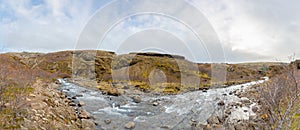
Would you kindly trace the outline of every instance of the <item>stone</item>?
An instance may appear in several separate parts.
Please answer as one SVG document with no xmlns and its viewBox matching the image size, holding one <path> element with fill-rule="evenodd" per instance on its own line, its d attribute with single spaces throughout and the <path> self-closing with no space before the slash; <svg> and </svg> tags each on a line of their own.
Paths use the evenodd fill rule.
<svg viewBox="0 0 300 130">
<path fill-rule="evenodd" d="M 61 94 L 60 97 L 60 98 L 65 99 L 67 96 L 65 94 Z"/>
<path fill-rule="evenodd" d="M 231 110 L 230 109 L 226 109 L 225 111 L 225 115 L 226 114 L 230 115 L 231 114 Z"/>
<path fill-rule="evenodd" d="M 132 96 L 133 102 L 138 103 L 140 103 L 142 101 L 140 97 L 138 96 L 133 96 L 133 98 Z"/>
<path fill-rule="evenodd" d="M 111 120 L 110 119 L 106 119 L 103 121 L 107 124 L 110 124 L 111 122 Z"/>
<path fill-rule="evenodd" d="M 95 123 L 91 120 L 86 119 L 82 119 L 81 121 L 82 123 L 82 127 L 83 129 L 87 129 L 94 130 L 95 128 Z"/>
<path fill-rule="evenodd" d="M 153 102 L 152 105 L 154 106 L 158 106 L 160 104 L 157 102 Z"/>
<path fill-rule="evenodd" d="M 111 89 L 107 91 L 107 94 L 113 96 L 120 96 L 121 95 L 120 91 L 119 93 L 117 89 Z"/>
<path fill-rule="evenodd" d="M 166 129 L 170 129 L 170 127 L 166 125 L 164 125 L 159 128 Z"/>
<path fill-rule="evenodd" d="M 36 97 L 36 95 L 34 94 L 29 94 L 29 97 Z"/>
<path fill-rule="evenodd" d="M 123 89 L 129 89 L 131 87 L 127 86 L 123 86 Z"/>
<path fill-rule="evenodd" d="M 72 102 L 70 102 L 69 105 L 72 106 L 76 106 L 76 103 Z"/>
<path fill-rule="evenodd" d="M 217 105 L 222 106 L 226 105 L 224 104 L 226 103 L 222 100 L 218 102 Z"/>
<path fill-rule="evenodd" d="M 55 100 L 54 103 L 55 106 L 59 106 L 60 104 L 59 100 Z"/>
<path fill-rule="evenodd" d="M 127 129 L 131 129 L 135 128 L 135 123 L 133 122 L 127 122 L 129 123 L 125 124 L 124 128 Z"/>
<path fill-rule="evenodd" d="M 243 104 L 247 104 L 251 103 L 249 99 L 247 97 L 243 97 L 242 96 L 241 101 Z"/>
<path fill-rule="evenodd" d="M 30 98 L 26 98 L 26 101 L 30 102 L 32 100 Z"/>
<path fill-rule="evenodd" d="M 88 111 L 82 110 L 81 109 L 79 116 L 79 118 L 84 119 L 90 119 L 91 117 L 90 113 L 86 112 Z"/>
<path fill-rule="evenodd" d="M 83 94 L 77 94 L 76 97 L 83 97 Z"/>
<path fill-rule="evenodd" d="M 85 103 L 83 101 L 79 101 L 78 106 L 80 107 L 85 105 Z"/>
<path fill-rule="evenodd" d="M 258 107 L 254 106 L 253 105 L 252 110 L 255 114 L 258 110 Z"/>
<path fill-rule="evenodd" d="M 215 124 L 219 124 L 220 123 L 218 117 L 216 116 L 212 116 L 207 119 L 208 124 L 212 124 L 210 125 Z"/>
</svg>

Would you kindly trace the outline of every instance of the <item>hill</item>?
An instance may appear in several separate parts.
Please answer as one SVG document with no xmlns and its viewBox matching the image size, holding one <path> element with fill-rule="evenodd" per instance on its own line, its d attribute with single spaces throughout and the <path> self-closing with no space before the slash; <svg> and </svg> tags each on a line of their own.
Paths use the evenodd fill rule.
<svg viewBox="0 0 300 130">
<path fill-rule="evenodd" d="M 108 83 L 104 86 L 111 86 L 110 83 L 122 83 L 126 82 L 128 86 L 136 86 L 142 90 L 162 92 L 174 94 L 175 93 L 183 92 L 211 87 L 217 87 L 227 85 L 238 84 L 255 80 L 267 75 L 269 72 L 269 67 L 273 65 L 268 63 L 246 64 L 222 64 L 227 68 L 214 68 L 215 64 L 210 64 L 194 63 L 185 59 L 184 57 L 175 55 L 152 53 L 133 53 L 121 55 L 116 55 L 115 53 L 111 52 L 96 50 L 79 50 L 77 51 L 64 51 L 46 54 L 40 53 L 9 53 L 4 55 L 12 57 L 18 63 L 30 69 L 44 71 L 54 77 L 71 78 L 78 79 L 78 83 L 81 84 L 83 79 L 88 80 L 95 81 L 96 83 L 87 84 L 86 86 L 94 87 L 103 82 Z M 226 72 L 226 81 L 219 83 L 212 82 L 212 68 L 215 73 L 222 72 Z M 218 77 L 215 74 L 214 77 Z"/>
</svg>

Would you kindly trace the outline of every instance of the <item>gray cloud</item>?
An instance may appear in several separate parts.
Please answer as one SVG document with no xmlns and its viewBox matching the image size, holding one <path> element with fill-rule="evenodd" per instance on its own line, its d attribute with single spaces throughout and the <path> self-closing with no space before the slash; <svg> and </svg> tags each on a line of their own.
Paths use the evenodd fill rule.
<svg viewBox="0 0 300 130">
<path fill-rule="evenodd" d="M 296 49 L 300 47 L 298 35 L 300 34 L 299 30 L 300 16 L 299 12 L 300 10 L 298 6 L 300 2 L 295 0 L 283 1 L 278 0 L 270 1 L 265 0 L 257 1 L 239 0 L 241 1 L 225 1 L 227 2 L 219 1 L 211 1 L 207 2 L 201 1 L 195 1 L 198 8 L 203 10 L 206 14 L 219 34 L 224 46 L 227 46 L 228 50 L 227 53 L 234 54 L 235 52 L 244 53 L 245 57 L 251 57 L 251 55 L 258 58 L 255 60 L 263 60 L 265 56 L 270 60 L 277 59 L 286 60 L 287 56 L 295 52 L 299 58 L 300 51 Z M 243 57 L 237 60 L 243 61 Z M 210 8 L 210 11 L 205 9 Z"/>
<path fill-rule="evenodd" d="M 280 59 L 285 60 L 288 55 L 295 53 L 300 57 L 299 43 L 300 27 L 300 7 L 299 9 L 300 1 L 294 0 L 285 1 L 277 0 L 270 1 L 266 0 L 255 1 L 243 0 L 236 1 L 236 0 L 221 1 L 217 0 L 189 0 L 189 3 L 197 8 L 208 20 L 218 35 L 226 57 L 227 62 L 258 61 L 268 61 L 276 59 Z M 95 1 L 57 1 L 47 0 L 43 4 L 33 5 L 27 2 L 1 1 L 0 11 L 5 10 L 7 16 L 1 15 L 0 26 L 0 42 L 5 49 L 1 50 L 18 51 L 28 50 L 31 51 L 54 51 L 75 48 L 77 40 L 86 23 L 95 11 L 95 8 L 100 8 L 109 0 L 101 1 L 103 5 L 94 7 Z M 116 51 L 120 45 L 121 49 L 130 51 L 131 49 L 144 47 L 151 45 L 151 41 L 160 41 L 161 48 L 165 48 L 172 53 L 180 53 L 177 51 L 185 46 L 180 40 L 184 39 L 190 48 L 205 48 L 202 46 L 195 47 L 195 45 L 208 44 L 199 42 L 187 28 L 176 21 L 165 18 L 146 15 L 146 16 L 126 19 L 114 27 L 103 42 L 99 49 L 104 49 Z M 166 2 L 163 6 L 167 7 L 170 6 L 176 7 L 173 13 L 186 18 L 195 20 L 202 19 L 191 15 L 191 9 L 188 5 L 181 6 L 175 2 L 171 3 Z M 99 18 L 108 21 L 127 10 L 128 6 L 119 6 L 119 8 L 111 8 L 110 14 Z M 132 7 L 141 8 L 150 8 L 148 2 L 139 1 Z M 192 51 L 193 55 L 197 55 L 195 61 L 207 61 L 200 52 Z M 158 32 L 157 35 L 147 36 L 150 34 L 142 31 L 155 28 Z M 92 33 L 102 26 L 95 24 L 94 30 L 89 33 Z M 203 37 L 203 39 L 209 39 L 209 34 Z M 206 34 L 207 30 L 203 29 L 201 33 Z M 173 42 L 177 46 L 171 46 Z M 213 53 L 219 53 L 218 50 Z M 179 52 L 186 55 L 187 53 Z M 201 27 L 201 22 L 198 26 Z"/>
</svg>

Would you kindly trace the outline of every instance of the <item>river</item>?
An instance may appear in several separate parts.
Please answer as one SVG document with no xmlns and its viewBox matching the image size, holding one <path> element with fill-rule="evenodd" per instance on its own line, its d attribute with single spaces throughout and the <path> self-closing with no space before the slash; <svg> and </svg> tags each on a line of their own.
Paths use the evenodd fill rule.
<svg viewBox="0 0 300 130">
<path fill-rule="evenodd" d="M 100 91 L 83 87 L 70 83 L 63 79 L 59 79 L 59 81 L 62 85 L 60 89 L 62 91 L 69 97 L 76 97 L 75 102 L 83 102 L 86 104 L 81 108 L 92 114 L 97 124 L 97 129 L 124 129 L 125 124 L 131 121 L 135 122 L 135 129 L 147 129 L 151 130 L 162 129 L 191 129 L 192 125 L 194 122 L 206 124 L 206 121 L 212 114 L 217 115 L 223 114 L 226 105 L 232 102 L 241 102 L 241 98 L 233 94 L 234 91 L 245 91 L 248 87 L 265 82 L 269 78 L 265 78 L 261 80 L 244 84 L 222 88 L 210 89 L 206 91 L 196 91 L 175 95 L 155 95 L 143 94 L 139 95 L 141 102 L 139 103 L 134 102 L 132 98 L 128 95 L 114 96 L 105 95 Z M 256 115 L 252 111 L 251 107 L 258 105 L 253 102 L 251 105 L 233 109 L 229 118 L 231 120 L 247 120 L 252 115 Z M 105 123 L 105 119 L 112 120 L 109 124 Z M 218 104 L 220 101 L 224 102 L 225 106 Z"/>
</svg>

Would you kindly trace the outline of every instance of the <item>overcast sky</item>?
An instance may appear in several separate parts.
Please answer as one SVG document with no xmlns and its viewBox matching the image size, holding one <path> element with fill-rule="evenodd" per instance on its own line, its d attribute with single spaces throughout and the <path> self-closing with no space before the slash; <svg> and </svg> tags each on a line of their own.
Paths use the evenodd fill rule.
<svg viewBox="0 0 300 130">
<path fill-rule="evenodd" d="M 86 29 L 92 19 L 96 17 L 97 21 L 101 20 L 111 24 L 106 32 L 102 41 L 96 41 L 100 44 L 94 49 L 103 49 L 117 52 L 118 53 L 126 53 L 136 51 L 155 51 L 165 53 L 172 53 L 186 56 L 188 59 L 200 62 L 215 61 L 209 58 L 214 58 L 213 53 L 223 54 L 225 62 L 266 61 L 285 61 L 289 55 L 295 53 L 300 59 L 300 0 L 294 0 L 217 0 L 187 0 L 186 5 L 178 1 L 162 0 L 158 1 L 152 0 L 152 2 L 160 2 L 159 6 L 172 10 L 175 17 L 166 15 L 153 4 L 146 0 L 117 0 L 119 4 L 109 7 L 116 1 L 106 0 L 0 0 L 0 52 L 17 51 L 27 51 L 48 52 L 75 49 L 85 49 L 84 45 L 78 45 L 78 40 L 81 39 L 82 33 L 86 31 L 92 34 L 98 30 L 104 29 L 102 24 L 91 26 L 94 30 L 90 29 Z M 122 16 L 132 10 L 141 11 L 149 8 L 154 14 L 142 12 L 136 12 L 144 14 L 125 17 Z M 101 16 L 101 9 L 110 12 L 110 15 Z M 218 41 L 216 40 L 209 41 L 210 38 L 217 38 L 219 42 L 215 44 L 209 43 Z M 200 15 L 194 15 L 195 11 L 191 9 L 196 8 Z M 199 26 L 191 25 L 196 21 L 200 21 Z M 213 45 L 216 48 L 222 48 L 223 53 L 218 49 L 211 49 Z M 119 18 L 117 22 L 109 20 L 114 18 Z"/>
</svg>

